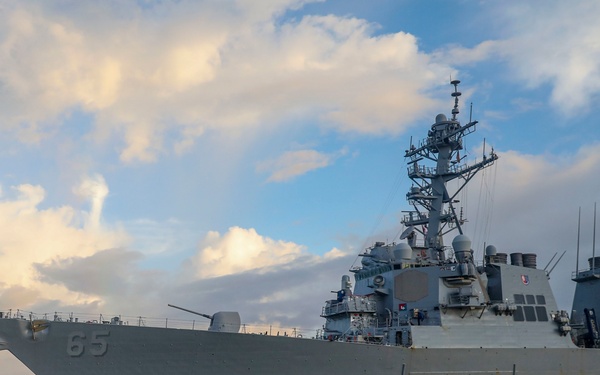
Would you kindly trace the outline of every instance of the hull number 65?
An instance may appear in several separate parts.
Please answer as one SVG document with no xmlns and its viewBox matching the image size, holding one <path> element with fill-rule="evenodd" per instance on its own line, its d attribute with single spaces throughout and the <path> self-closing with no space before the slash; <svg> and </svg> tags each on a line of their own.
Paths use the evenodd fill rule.
<svg viewBox="0 0 600 375">
<path fill-rule="evenodd" d="M 75 331 L 69 334 L 67 342 L 67 354 L 72 357 L 78 357 L 84 354 L 87 348 L 90 355 L 97 356 L 102 356 L 106 354 L 108 349 L 108 343 L 106 338 L 110 336 L 110 332 L 106 329 L 101 331 L 92 331 L 89 339 L 83 331 Z"/>
</svg>

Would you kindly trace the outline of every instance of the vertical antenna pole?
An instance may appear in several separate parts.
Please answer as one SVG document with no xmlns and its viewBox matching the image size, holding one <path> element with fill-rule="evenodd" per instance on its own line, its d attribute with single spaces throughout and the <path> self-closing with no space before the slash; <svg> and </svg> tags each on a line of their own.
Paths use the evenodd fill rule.
<svg viewBox="0 0 600 375">
<path fill-rule="evenodd" d="M 595 252 L 596 232 L 596 201 L 594 204 L 594 215 L 593 226 L 594 224 L 593 233 L 593 244 L 592 267 L 592 274 L 594 274 L 595 266 Z"/>
<path fill-rule="evenodd" d="M 580 242 L 580 231 L 581 211 L 581 206 L 579 207 L 578 222 L 577 241 L 577 248 L 576 267 L 576 277 L 578 277 L 579 271 L 579 262 Z"/>
<path fill-rule="evenodd" d="M 486 144 L 486 140 L 484 137 L 483 144 L 483 156 L 485 160 L 485 152 Z"/>
<path fill-rule="evenodd" d="M 486 254 L 484 253 L 486 253 L 485 248 L 486 250 L 486 241 L 484 241 L 483 248 L 484 248 L 483 253 L 483 263 L 482 263 L 485 268 L 486 265 L 485 259 Z"/>
<path fill-rule="evenodd" d="M 473 104 L 471 101 L 470 105 L 470 109 L 469 122 L 470 124 L 472 121 L 472 116 Z"/>
</svg>

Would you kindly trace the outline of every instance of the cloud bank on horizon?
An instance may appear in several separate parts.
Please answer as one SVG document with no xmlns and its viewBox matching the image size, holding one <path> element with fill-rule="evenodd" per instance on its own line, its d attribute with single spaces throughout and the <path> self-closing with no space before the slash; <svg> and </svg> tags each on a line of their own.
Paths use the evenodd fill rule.
<svg viewBox="0 0 600 375">
<path fill-rule="evenodd" d="M 241 311 L 245 321 L 319 327 L 319 306 L 372 234 L 387 238 L 399 228 L 378 228 L 371 234 L 360 223 L 374 214 L 366 196 L 387 191 L 384 177 L 400 165 L 401 152 L 395 149 L 394 164 L 380 151 L 424 133 L 414 127 L 429 123 L 438 112 L 450 109 L 448 77 L 463 78 L 465 102 L 476 97 L 483 112 L 480 130 L 495 143 L 501 158 L 493 172 L 493 212 L 482 213 L 479 192 L 472 188 L 465 197 L 472 223 L 491 238 L 475 233 L 478 242 L 550 252 L 573 248 L 577 206 L 589 207 L 598 198 L 600 141 L 594 111 L 600 101 L 600 26 L 595 20 L 600 3 L 582 0 L 575 5 L 556 1 L 484 3 L 469 8 L 486 21 L 473 22 L 468 36 L 457 33 L 451 43 L 430 38 L 422 6 L 411 2 L 385 2 L 382 12 L 415 13 L 424 25 L 409 32 L 402 23 L 391 25 L 363 17 L 353 1 L 328 12 L 317 11 L 331 2 L 293 0 L 235 1 L 130 1 L 20 1 L 0 0 L 0 121 L 3 169 L 0 200 L 0 305 L 5 309 L 94 311 L 139 314 L 134 308 L 164 313 L 167 302 Z M 568 310 L 570 286 L 558 283 L 559 300 Z M 574 261 L 552 277 L 567 280 Z M 183 209 L 202 207 L 196 217 L 184 216 Z M 175 204 L 165 208 L 159 201 L 172 196 Z M 590 243 L 589 228 L 584 230 L 583 246 Z M 201 185 L 203 190 L 190 193 L 191 187 Z M 393 207 L 395 217 L 404 206 Z"/>
</svg>

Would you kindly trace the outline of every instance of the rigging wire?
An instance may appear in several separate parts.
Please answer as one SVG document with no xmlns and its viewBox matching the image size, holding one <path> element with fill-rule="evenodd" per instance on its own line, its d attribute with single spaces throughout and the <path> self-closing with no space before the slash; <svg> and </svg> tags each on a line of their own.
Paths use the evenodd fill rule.
<svg viewBox="0 0 600 375">
<path fill-rule="evenodd" d="M 493 165 L 491 170 L 489 174 L 491 179 L 490 183 L 488 187 L 488 191 L 490 192 L 490 196 L 488 197 L 489 207 L 487 211 L 487 215 L 485 223 L 486 227 L 484 233 L 484 239 L 489 239 L 493 226 L 492 224 L 494 208 L 495 192 L 496 187 L 497 169 L 496 165 Z"/>
<path fill-rule="evenodd" d="M 483 245 L 490 235 L 492 226 L 493 211 L 497 173 L 497 169 L 495 165 L 492 165 L 493 172 L 489 173 L 484 169 L 481 174 L 480 187 L 478 197 L 478 201 L 476 213 L 476 221 L 474 231 L 474 238 L 476 257 L 477 258 L 484 253 Z"/>
<path fill-rule="evenodd" d="M 469 188 L 468 183 L 463 189 L 461 192 L 460 200 L 461 204 L 461 208 L 463 209 L 463 219 L 466 221 L 464 222 L 468 221 L 466 214 L 467 215 L 469 211 L 469 193 L 468 195 Z M 459 182 L 456 183 L 459 184 Z"/>
<path fill-rule="evenodd" d="M 361 248 L 359 252 L 367 248 L 367 245 L 371 240 L 375 232 L 380 225 L 386 215 L 387 211 L 391 205 L 396 196 L 399 189 L 403 181 L 402 177 L 404 172 L 401 168 L 397 173 L 395 179 L 387 196 L 382 205 L 381 209 L 369 234 L 365 239 Z M 351 267 L 352 268 L 354 267 L 359 257 L 358 253 Z"/>
<path fill-rule="evenodd" d="M 485 180 L 487 173 L 484 168 L 480 175 L 480 184 L 478 194 L 476 214 L 474 232 L 474 243 L 476 244 L 475 249 L 476 253 L 475 258 L 478 259 L 479 252 L 481 248 L 481 244 L 483 241 L 484 236 L 482 234 L 479 223 L 485 220 L 480 218 L 483 217 L 486 210 L 485 203 L 488 200 L 483 197 L 484 193 Z"/>
</svg>

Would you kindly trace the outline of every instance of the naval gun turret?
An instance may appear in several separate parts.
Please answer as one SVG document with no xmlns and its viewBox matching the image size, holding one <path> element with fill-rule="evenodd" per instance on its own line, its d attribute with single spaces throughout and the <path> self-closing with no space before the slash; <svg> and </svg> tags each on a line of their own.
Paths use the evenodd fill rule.
<svg viewBox="0 0 600 375">
<path fill-rule="evenodd" d="M 168 304 L 168 306 L 197 315 L 204 317 L 211 320 L 208 330 L 209 331 L 223 332 L 238 333 L 240 329 L 241 325 L 241 321 L 240 316 L 238 312 L 225 311 L 221 311 L 211 315 L 198 312 L 177 306 Z"/>
</svg>

